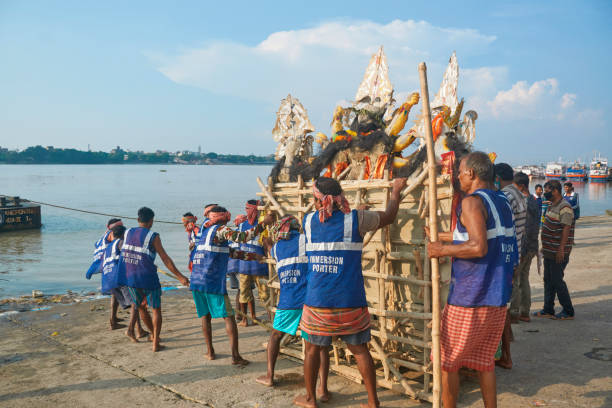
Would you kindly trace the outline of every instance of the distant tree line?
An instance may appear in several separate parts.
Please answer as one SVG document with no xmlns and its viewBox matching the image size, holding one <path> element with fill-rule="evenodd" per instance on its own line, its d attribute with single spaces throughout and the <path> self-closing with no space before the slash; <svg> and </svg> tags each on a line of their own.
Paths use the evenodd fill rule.
<svg viewBox="0 0 612 408">
<path fill-rule="evenodd" d="M 42 146 L 38 145 L 19 151 L 0 148 L 0 163 L 7 164 L 133 164 L 137 163 L 146 164 L 269 164 L 274 163 L 273 155 L 264 156 L 246 155 L 229 155 L 212 153 L 198 153 L 190 152 L 172 153 L 164 151 L 159 151 L 152 153 L 125 151 L 119 148 L 114 149 L 110 152 L 95 151 L 83 151 L 75 149 L 66 149 Z"/>
</svg>

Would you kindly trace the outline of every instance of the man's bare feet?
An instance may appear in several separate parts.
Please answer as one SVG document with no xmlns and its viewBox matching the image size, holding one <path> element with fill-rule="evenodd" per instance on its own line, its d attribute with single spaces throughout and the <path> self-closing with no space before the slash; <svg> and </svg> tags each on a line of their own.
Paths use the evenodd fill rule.
<svg viewBox="0 0 612 408">
<path fill-rule="evenodd" d="M 138 339 L 137 338 L 134 334 L 135 333 L 131 332 L 129 330 L 125 332 L 126 336 L 130 338 L 131 341 L 135 343 L 139 343 Z"/>
<path fill-rule="evenodd" d="M 513 364 L 511 360 L 509 361 L 503 360 L 505 359 L 502 359 L 495 361 L 495 365 L 508 370 L 512 369 Z"/>
<path fill-rule="evenodd" d="M 293 403 L 297 406 L 305 408 L 316 408 L 316 402 L 314 399 L 310 400 L 308 400 L 306 395 L 298 395 L 293 401 Z"/>
<path fill-rule="evenodd" d="M 162 350 L 166 347 L 158 343 L 154 342 L 152 349 L 153 352 L 157 352 Z"/>
<path fill-rule="evenodd" d="M 238 324 L 239 326 L 244 327 L 248 327 L 249 325 L 248 320 L 246 319 L 241 320 Z"/>
<path fill-rule="evenodd" d="M 110 323 L 110 330 L 116 330 L 126 326 L 121 325 L 116 321 L 118 320 L 112 320 L 111 318 Z"/>
<path fill-rule="evenodd" d="M 232 358 L 232 365 L 236 365 L 242 367 L 243 367 L 249 364 L 250 363 L 248 360 L 241 358 L 243 357 L 239 357 L 237 358 Z"/>
<path fill-rule="evenodd" d="M 322 402 L 325 403 L 329 401 L 331 397 L 331 393 L 327 390 L 317 389 L 317 399 Z"/>
<path fill-rule="evenodd" d="M 216 355 L 214 351 L 215 350 L 212 350 L 205 354 L 205 357 L 209 360 L 214 360 L 216 359 Z"/>
<path fill-rule="evenodd" d="M 268 387 L 272 387 L 274 385 L 273 381 L 272 377 L 271 379 L 268 375 L 264 375 L 257 378 L 256 377 L 256 382 L 260 384 L 264 385 Z"/>
<path fill-rule="evenodd" d="M 368 403 L 361 403 L 360 406 L 362 408 L 376 408 L 380 407 L 380 406 L 379 402 L 378 404 L 371 405 Z"/>
<path fill-rule="evenodd" d="M 137 338 L 143 338 L 150 335 L 150 333 L 146 331 L 141 329 L 141 330 L 136 329 L 136 334 Z"/>
</svg>

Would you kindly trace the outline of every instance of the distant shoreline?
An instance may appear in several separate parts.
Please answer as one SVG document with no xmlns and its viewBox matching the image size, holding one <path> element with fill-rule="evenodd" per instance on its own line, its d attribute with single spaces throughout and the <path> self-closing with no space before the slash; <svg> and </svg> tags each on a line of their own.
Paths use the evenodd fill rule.
<svg viewBox="0 0 612 408">
<path fill-rule="evenodd" d="M 268 166 L 275 165 L 277 162 L 265 162 L 243 163 L 227 162 L 205 163 L 176 163 L 172 162 L 166 163 L 152 163 L 140 162 L 118 163 L 10 163 L 0 162 L 0 165 L 128 165 L 151 165 L 151 166 L 155 165 L 160 166 L 160 165 L 181 166 L 207 166 L 224 165 L 247 166 L 255 165 L 258 166 Z"/>
</svg>

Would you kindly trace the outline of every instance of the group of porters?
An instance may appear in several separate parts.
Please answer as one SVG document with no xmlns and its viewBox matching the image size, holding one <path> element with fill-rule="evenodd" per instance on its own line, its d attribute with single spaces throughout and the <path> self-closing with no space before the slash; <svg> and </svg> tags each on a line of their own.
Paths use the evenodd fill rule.
<svg viewBox="0 0 612 408">
<path fill-rule="evenodd" d="M 132 310 L 127 335 L 136 343 L 140 337 L 150 336 L 154 351 L 160 350 L 161 312 L 161 289 L 154 260 L 157 255 L 182 284 L 190 288 L 202 326 L 209 360 L 215 358 L 211 328 L 211 318 L 224 318 L 230 343 L 233 364 L 242 366 L 249 363 L 239 355 L 237 326 L 226 288 L 228 274 L 237 271 L 240 277 L 238 305 L 245 313 L 247 304 L 252 303 L 252 286 L 264 272 L 259 262 L 267 253 L 275 259 L 280 283 L 280 294 L 267 351 L 268 359 L 267 373 L 256 381 L 270 387 L 274 382 L 274 368 L 282 337 L 286 334 L 295 335 L 299 327 L 304 341 L 304 380 L 306 393 L 295 397 L 294 404 L 304 407 L 316 407 L 316 401 L 328 401 L 330 396 L 327 386 L 329 366 L 329 348 L 333 338 L 341 338 L 355 358 L 368 395 L 367 407 L 378 407 L 375 366 L 368 348 L 371 334 L 361 263 L 364 234 L 395 222 L 406 179 L 395 179 L 386 211 L 351 210 L 338 181 L 320 176 L 313 184 L 314 211 L 305 215 L 301 222 L 290 215 L 277 220 L 272 213 L 259 218 L 256 201 L 247 203 L 247 215 L 236 220 L 237 228 L 229 228 L 230 215 L 225 208 L 215 204 L 205 207 L 203 224 L 197 229 L 195 217 L 186 213 L 183 221 L 190 238 L 190 279 L 181 274 L 163 248 L 159 235 L 151 231 L 154 212 L 145 206 L 138 211 L 138 227 L 126 229 L 118 220 L 110 220 L 109 229 L 97 244 L 93 264 L 86 276 L 102 270 L 102 291 L 113 295 L 111 326 L 115 328 L 117 303 Z M 517 247 L 511 210 L 504 195 L 492 188 L 492 164 L 485 153 L 476 152 L 461 161 L 458 179 L 467 198 L 481 197 L 473 211 L 465 205 L 452 237 L 452 244 L 428 243 L 429 257 L 453 256 L 453 282 L 450 289 L 449 303 L 458 303 L 453 310 L 472 311 L 493 309 L 501 318 L 473 323 L 488 333 L 485 339 L 454 338 L 452 332 L 461 321 L 452 319 L 448 326 L 442 317 L 442 338 L 448 337 L 451 348 L 442 353 L 442 361 L 453 375 L 467 353 L 468 357 L 475 353 L 484 365 L 481 379 L 493 387 L 482 387 L 486 406 L 494 406 L 495 394 L 493 359 L 504 325 L 506 305 L 512 286 L 512 273 L 517 257 Z M 443 382 L 443 393 L 457 395 L 459 384 L 447 376 Z M 484 244 L 470 252 L 475 237 L 484 238 Z M 140 327 L 139 316 L 151 333 L 147 333 Z M 454 262 L 463 258 L 462 250 L 471 261 Z M 148 314 L 147 306 L 153 310 L 153 318 Z M 264 239 L 257 239 L 265 230 Z M 480 273 L 470 273 L 476 267 Z"/>
<path fill-rule="evenodd" d="M 268 357 L 267 374 L 256 379 L 267 387 L 274 385 L 274 368 L 284 334 L 296 335 L 298 327 L 306 341 L 304 371 L 306 393 L 295 398 L 296 405 L 310 407 L 329 399 L 327 380 L 329 368 L 329 348 L 333 337 L 338 337 L 346 343 L 356 359 L 368 393 L 368 406 L 378 406 L 374 364 L 367 346 L 370 339 L 370 316 L 368 312 L 361 266 L 363 237 L 366 233 L 390 224 L 395 220 L 400 202 L 400 193 L 406 184 L 406 179 L 396 179 L 386 211 L 351 210 L 339 184 L 335 179 L 321 177 L 314 183 L 313 188 L 316 212 L 307 213 L 301 222 L 291 215 L 278 219 L 273 212 L 261 217 L 255 200 L 246 203 L 246 214 L 235 219 L 236 228 L 227 226 L 231 216 L 224 207 L 213 203 L 204 207 L 204 221 L 198 227 L 196 218 L 189 212 L 182 217 L 189 239 L 191 275 L 189 279 L 181 273 L 164 249 L 159 234 L 152 231 L 154 212 L 148 207 L 138 209 L 138 227 L 126 228 L 119 219 L 110 219 L 105 233 L 95 245 L 94 260 L 86 275 L 89 280 L 94 273 L 102 273 L 102 292 L 111 295 L 111 329 L 118 328 L 117 310 L 120 304 L 124 309 L 132 308 L 126 335 L 133 341 L 146 337 L 152 342 L 153 351 L 161 351 L 160 334 L 162 324 L 161 289 L 155 258 L 159 256 L 166 267 L 180 282 L 191 289 L 198 317 L 201 318 L 207 359 L 215 359 L 215 353 L 212 340 L 211 318 L 224 318 L 232 355 L 232 364 L 242 366 L 249 363 L 239 355 L 237 325 L 227 290 L 227 279 L 233 288 L 239 289 L 236 305 L 245 313 L 242 324 L 247 325 L 246 310 L 248 304 L 252 318 L 256 318 L 252 289 L 257 284 L 261 298 L 264 293 L 268 265 L 260 261 L 268 255 L 275 259 L 280 285 L 280 294 L 267 351 Z M 141 320 L 149 331 L 142 329 Z M 264 239 L 258 238 L 265 230 Z"/>
</svg>

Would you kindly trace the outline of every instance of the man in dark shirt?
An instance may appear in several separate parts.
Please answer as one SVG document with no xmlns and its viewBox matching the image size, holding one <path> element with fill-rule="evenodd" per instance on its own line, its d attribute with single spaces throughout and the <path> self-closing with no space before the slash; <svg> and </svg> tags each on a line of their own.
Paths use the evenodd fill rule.
<svg viewBox="0 0 612 408">
<path fill-rule="evenodd" d="M 551 202 L 547 210 L 542 228 L 541 236 L 544 261 L 544 306 L 542 310 L 534 313 L 535 316 L 553 319 L 570 320 L 574 318 L 574 310 L 567 286 L 564 280 L 564 271 L 568 262 L 574 239 L 574 228 L 575 224 L 574 213 L 569 203 L 563 199 L 560 181 L 552 180 L 546 183 L 544 187 L 544 197 Z M 555 297 L 558 297 L 559 301 L 563 308 L 561 312 L 555 315 L 554 304 Z"/>
</svg>

